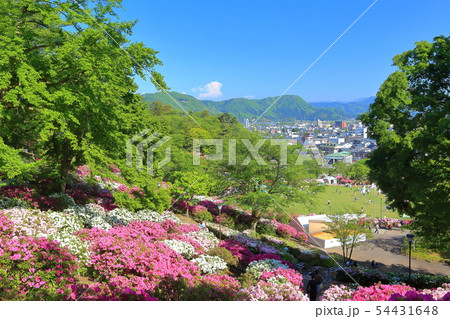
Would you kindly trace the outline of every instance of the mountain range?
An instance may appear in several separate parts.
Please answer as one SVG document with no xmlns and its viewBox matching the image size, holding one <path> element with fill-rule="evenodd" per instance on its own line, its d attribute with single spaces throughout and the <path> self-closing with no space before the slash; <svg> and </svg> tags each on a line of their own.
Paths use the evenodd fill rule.
<svg viewBox="0 0 450 319">
<path fill-rule="evenodd" d="M 151 107 L 152 102 L 157 101 L 162 103 L 171 105 L 176 109 L 181 109 L 173 99 L 174 99 L 187 111 L 199 112 L 205 110 L 212 114 L 224 113 L 226 112 L 236 117 L 241 121 L 247 118 L 251 120 L 257 118 L 264 113 L 261 119 L 284 121 L 307 120 L 342 120 L 355 119 L 358 115 L 367 111 L 370 104 L 374 101 L 374 97 L 360 99 L 350 102 L 307 102 L 299 96 L 295 95 L 284 95 L 277 101 L 278 97 L 269 97 L 262 99 L 233 98 L 221 101 L 203 100 L 199 100 L 192 96 L 172 91 L 168 94 L 160 92 L 143 94 L 142 97 Z"/>
</svg>

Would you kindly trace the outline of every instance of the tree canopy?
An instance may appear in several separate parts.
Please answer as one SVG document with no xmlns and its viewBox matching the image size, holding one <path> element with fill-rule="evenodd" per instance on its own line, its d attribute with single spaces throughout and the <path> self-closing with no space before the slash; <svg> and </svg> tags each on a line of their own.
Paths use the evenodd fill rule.
<svg viewBox="0 0 450 319">
<path fill-rule="evenodd" d="M 450 123 L 449 111 L 450 107 L 449 93 L 450 81 L 450 37 L 439 36 L 431 43 L 425 41 L 416 43 L 415 48 L 394 57 L 393 61 L 398 70 L 391 74 L 381 86 L 374 102 L 367 113 L 361 116 L 363 123 L 369 127 L 371 137 L 377 140 L 378 148 L 372 154 L 367 163 L 371 169 L 370 177 L 387 195 L 391 206 L 415 218 L 414 229 L 421 236 L 437 247 L 450 243 L 449 195 L 450 191 L 449 127 Z"/>
<path fill-rule="evenodd" d="M 27 149 L 33 156 L 42 159 L 42 164 L 50 167 L 54 175 L 61 183 L 60 190 L 64 190 L 68 171 L 88 160 L 99 158 L 123 156 L 125 139 L 153 123 L 146 109 L 146 105 L 136 93 L 135 75 L 144 76 L 147 69 L 151 74 L 152 82 L 159 88 L 166 88 L 161 75 L 154 71 L 154 67 L 162 62 L 155 57 L 157 52 L 141 43 L 132 43 L 128 40 L 135 22 L 119 21 L 114 10 L 120 6 L 120 1 L 65 1 L 5 0 L 0 3 L 0 105 L 0 137 L 5 144 L 16 149 Z"/>
</svg>

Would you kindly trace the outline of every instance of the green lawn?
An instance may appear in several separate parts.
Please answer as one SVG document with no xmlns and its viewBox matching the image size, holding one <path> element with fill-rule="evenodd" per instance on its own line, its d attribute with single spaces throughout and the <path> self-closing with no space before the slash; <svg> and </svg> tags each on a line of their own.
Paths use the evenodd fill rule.
<svg viewBox="0 0 450 319">
<path fill-rule="evenodd" d="M 363 209 L 367 217 L 374 217 L 374 205 L 375 207 L 375 216 L 378 217 L 382 216 L 384 217 L 399 218 L 398 212 L 386 209 L 386 204 L 385 197 L 382 193 L 381 196 L 376 190 L 375 201 L 373 190 L 370 190 L 370 193 L 365 195 L 365 196 L 360 193 L 362 187 L 326 186 L 324 192 L 320 192 L 313 195 L 315 198 L 315 205 L 311 206 L 299 203 L 292 203 L 287 210 L 290 214 L 308 214 L 312 213 L 319 214 L 330 214 L 346 212 L 352 213 L 361 212 L 361 208 Z M 328 205 L 328 200 L 330 200 L 330 205 Z"/>
</svg>

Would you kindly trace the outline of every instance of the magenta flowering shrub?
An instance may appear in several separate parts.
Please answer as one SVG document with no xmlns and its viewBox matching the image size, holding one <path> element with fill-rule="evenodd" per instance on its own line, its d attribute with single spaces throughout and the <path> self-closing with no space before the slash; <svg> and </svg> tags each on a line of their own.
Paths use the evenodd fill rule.
<svg viewBox="0 0 450 319">
<path fill-rule="evenodd" d="M 219 243 L 218 247 L 223 247 L 230 251 L 233 255 L 237 257 L 239 262 L 241 262 L 245 264 L 246 264 L 250 263 L 246 261 L 250 260 L 250 258 L 254 256 L 254 253 L 245 245 L 241 243 L 231 239 L 227 239 Z"/>
<path fill-rule="evenodd" d="M 277 226 L 276 231 L 277 235 L 284 238 L 295 237 L 297 233 L 297 231 L 292 227 L 288 225 L 279 223 Z"/>
<path fill-rule="evenodd" d="M 18 199 L 23 201 L 27 203 L 32 207 L 36 208 L 39 207 L 39 201 L 37 200 L 35 192 L 31 188 L 23 186 L 14 186 L 10 185 L 12 186 L 4 186 L 0 188 L 0 197 L 4 197 L 14 199 Z"/>
<path fill-rule="evenodd" d="M 400 293 L 395 293 L 390 296 L 389 301 L 450 301 L 450 283 L 445 283 L 440 287 L 433 289 L 425 289 L 417 291 L 412 290 L 408 291 L 403 295 Z"/>
<path fill-rule="evenodd" d="M 7 219 L 5 215 L 0 214 L 0 230 L 2 230 L 0 237 L 0 300 L 56 300 L 61 299 L 66 290 L 65 287 L 75 281 L 73 277 L 77 270 L 76 258 L 65 248 L 60 247 L 59 243 L 43 238 L 38 238 L 21 236 L 13 238 L 10 238 L 14 230 L 14 225 Z"/>
<path fill-rule="evenodd" d="M 400 285 L 390 285 L 376 284 L 369 287 L 360 287 L 354 292 L 351 301 L 387 301 L 394 293 L 404 295 L 409 291 L 415 290 L 415 288 L 408 286 L 404 284 Z"/>
<path fill-rule="evenodd" d="M 301 288 L 303 287 L 303 275 L 292 269 L 288 269 L 278 268 L 270 270 L 264 270 L 260 278 L 260 280 L 273 283 L 280 283 L 278 284 L 286 283 L 290 283 L 294 286 Z"/>
<path fill-rule="evenodd" d="M 203 200 L 198 202 L 198 205 L 202 205 L 201 206 L 206 208 L 211 214 L 216 215 L 219 213 L 218 205 L 212 201 L 207 200 Z"/>
<path fill-rule="evenodd" d="M 300 288 L 289 283 L 278 284 L 264 281 L 260 280 L 257 284 L 245 289 L 242 289 L 240 292 L 247 295 L 249 300 L 254 301 L 309 301 L 309 299 L 303 292 Z"/>
<path fill-rule="evenodd" d="M 194 276 L 198 276 L 200 272 L 198 267 L 185 259 L 179 254 L 160 241 L 168 238 L 169 232 L 175 232 L 176 224 L 169 220 L 163 223 L 141 222 L 132 222 L 127 226 L 118 226 L 114 227 L 108 232 L 95 229 L 82 233 L 82 238 L 90 240 L 91 244 L 90 248 L 91 252 L 90 267 L 96 276 L 102 275 L 103 280 L 107 281 L 120 275 L 128 278 L 139 277 L 148 279 L 147 291 L 152 291 L 159 283 L 164 278 L 181 278 L 190 283 Z"/>
</svg>

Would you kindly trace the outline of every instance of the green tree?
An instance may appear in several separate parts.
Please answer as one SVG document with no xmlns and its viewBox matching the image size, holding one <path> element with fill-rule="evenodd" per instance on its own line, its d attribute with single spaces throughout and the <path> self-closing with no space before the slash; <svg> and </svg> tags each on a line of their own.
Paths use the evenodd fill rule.
<svg viewBox="0 0 450 319">
<path fill-rule="evenodd" d="M 431 44 L 425 41 L 416 43 L 415 48 L 394 57 L 393 61 L 398 70 L 391 74 L 380 88 L 375 101 L 367 113 L 361 116 L 363 123 L 369 127 L 372 138 L 376 139 L 378 147 L 372 154 L 367 163 L 371 169 L 370 178 L 379 185 L 390 201 L 390 205 L 400 212 L 412 216 L 416 221 L 412 226 L 420 236 L 427 239 L 434 246 L 448 246 L 450 242 L 449 196 L 450 192 L 450 160 L 448 152 L 450 148 L 449 136 L 450 118 L 449 114 L 450 106 L 449 94 L 450 76 L 450 37 L 437 36 Z"/>
<path fill-rule="evenodd" d="M 173 174 L 173 179 L 174 181 L 171 190 L 173 198 L 177 201 L 182 200 L 187 201 L 191 201 L 195 195 L 208 195 L 210 190 L 213 186 L 213 180 L 206 174 L 200 173 L 195 171 L 183 172 L 179 171 Z M 186 216 L 190 215 L 188 208 L 186 211 Z"/>
<path fill-rule="evenodd" d="M 93 1 L 79 0 L 44 1 L 28 0 L 6 0 L 0 2 L 0 37 L 2 41 L 0 48 L 0 135 L 6 144 L 17 149 L 25 148 L 49 165 L 60 182 L 61 192 L 65 189 L 68 171 L 90 159 L 123 156 L 125 139 L 148 126 L 151 118 L 139 95 L 135 94 L 137 87 L 133 78 L 136 74 L 144 78 L 145 70 L 150 70 L 153 84 L 165 88 L 162 76 L 154 71 L 154 67 L 162 62 L 156 58 L 156 52 L 140 43 L 132 43 L 128 40 L 135 22 L 123 22 L 118 20 L 114 10 L 120 6 L 120 0 Z M 121 48 L 127 49 L 128 56 Z"/>
<path fill-rule="evenodd" d="M 218 170 L 221 180 L 220 186 L 225 191 L 224 196 L 228 202 L 237 204 L 243 207 L 250 209 L 252 214 L 252 227 L 255 231 L 257 222 L 260 218 L 265 217 L 270 210 L 284 214 L 286 208 L 293 202 L 306 202 L 311 201 L 311 197 L 301 188 L 306 187 L 303 181 L 306 177 L 317 177 L 309 175 L 302 165 L 295 165 L 298 158 L 298 153 L 296 148 L 286 147 L 286 162 L 283 158 L 282 152 L 283 146 L 271 145 L 269 141 L 261 139 L 254 133 L 251 139 L 251 145 L 259 145 L 256 143 L 263 143 L 258 151 L 260 158 L 254 158 L 243 143 L 237 143 L 236 148 L 236 161 L 230 163 L 230 161 L 222 163 Z"/>
<path fill-rule="evenodd" d="M 323 231 L 330 234 L 340 242 L 344 259 L 345 262 L 351 259 L 354 248 L 362 244 L 364 240 L 370 238 L 372 234 L 365 219 L 360 215 L 352 216 L 348 214 L 344 214 L 340 215 L 329 215 L 331 222 L 326 222 L 327 228 Z"/>
<path fill-rule="evenodd" d="M 359 182 L 368 178 L 370 172 L 370 168 L 367 165 L 367 159 L 364 159 L 350 165 L 349 168 L 348 173 L 347 173 L 350 178 L 355 180 Z"/>
</svg>

